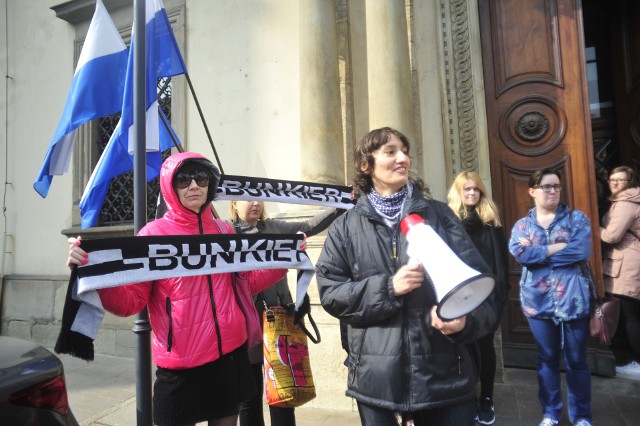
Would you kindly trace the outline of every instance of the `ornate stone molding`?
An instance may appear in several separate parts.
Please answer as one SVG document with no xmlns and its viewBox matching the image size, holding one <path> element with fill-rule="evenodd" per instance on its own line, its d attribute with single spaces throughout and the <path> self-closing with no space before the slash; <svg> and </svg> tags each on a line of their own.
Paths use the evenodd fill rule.
<svg viewBox="0 0 640 426">
<path fill-rule="evenodd" d="M 477 157 L 476 121 L 475 116 L 475 103 L 473 87 L 473 75 L 471 65 L 471 51 L 468 21 L 467 0 L 457 0 L 450 3 L 453 47 L 458 124 L 459 142 L 461 153 L 461 162 L 464 170 L 478 170 L 479 166 Z"/>
<path fill-rule="evenodd" d="M 72 0 L 50 7 L 56 13 L 56 17 L 75 25 L 92 18 L 95 8 L 96 0 Z M 132 5 L 133 0 L 106 0 L 102 2 L 109 11 Z"/>
<path fill-rule="evenodd" d="M 444 55 L 443 65 L 447 91 L 447 107 L 449 131 L 449 148 L 451 155 L 451 170 L 453 176 L 463 170 L 479 171 L 476 111 L 476 103 L 474 91 L 471 47 L 469 25 L 468 0 L 440 0 L 440 10 Z"/>
</svg>

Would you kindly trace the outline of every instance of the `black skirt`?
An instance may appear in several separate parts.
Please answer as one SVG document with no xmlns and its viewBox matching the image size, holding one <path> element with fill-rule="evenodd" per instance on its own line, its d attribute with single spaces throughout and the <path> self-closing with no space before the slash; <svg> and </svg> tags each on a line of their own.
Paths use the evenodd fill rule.
<svg viewBox="0 0 640 426">
<path fill-rule="evenodd" d="M 204 365 L 192 368 L 180 370 L 157 368 L 153 399 L 153 415 L 155 424 L 163 426 L 183 425 L 216 419 L 238 414 L 238 403 L 254 396 L 258 392 L 247 353 L 247 347 L 244 345 L 234 351 L 214 361 Z"/>
</svg>

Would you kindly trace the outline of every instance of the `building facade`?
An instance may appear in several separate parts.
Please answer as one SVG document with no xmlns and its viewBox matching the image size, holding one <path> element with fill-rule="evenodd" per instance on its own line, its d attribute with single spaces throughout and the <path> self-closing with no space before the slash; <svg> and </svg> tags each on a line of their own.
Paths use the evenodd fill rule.
<svg viewBox="0 0 640 426">
<path fill-rule="evenodd" d="M 601 269 L 597 226 L 607 168 L 639 161 L 638 98 L 640 31 L 632 24 L 640 9 L 632 0 L 608 3 L 598 0 L 307 0 L 295 2 L 283 0 L 167 0 L 163 1 L 185 60 L 197 98 L 225 174 L 350 184 L 353 144 L 371 129 L 388 125 L 399 129 L 411 139 L 413 168 L 429 184 L 433 197 L 442 201 L 455 174 L 466 169 L 478 171 L 503 212 L 506 230 L 530 208 L 526 187 L 528 174 L 546 165 L 561 168 L 565 177 L 564 201 L 591 216 L 594 232 L 594 273 L 599 276 Z M 99 153 L 102 122 L 81 127 L 68 174 L 55 177 L 48 197 L 44 200 L 31 188 L 62 111 L 75 66 L 94 8 L 94 0 L 31 2 L 0 0 L 0 21 L 7 30 L 0 33 L 0 64 L 7 75 L 0 91 L 0 174 L 4 179 L 0 269 L 0 333 L 27 338 L 52 346 L 57 335 L 68 275 L 64 262 L 67 251 L 66 237 L 80 234 L 90 238 L 133 234 L 133 226 L 124 219 L 81 231 L 78 203 Z M 336 320 L 323 312 L 312 284 L 313 314 L 320 326 L 323 342 L 310 350 L 319 392 L 312 405 L 351 409 L 352 402 L 343 396 L 347 381 Z M 174 77 L 170 83 L 170 117 L 185 148 L 214 158 L 198 108 L 184 76 Z M 518 266 L 512 262 L 512 290 L 498 343 L 507 365 L 530 365 L 535 355 L 527 326 L 518 306 Z M 131 319 L 108 317 L 95 343 L 100 353 L 133 356 L 135 349 Z M 103 0 L 126 43 L 131 34 L 133 0 Z M 269 215 L 293 219 L 313 215 L 313 209 L 281 204 L 268 206 Z M 589 351 L 596 372 L 612 372 L 612 356 L 596 346 Z M 308 241 L 312 260 L 318 256 L 324 238 L 317 236 Z M 216 209 L 226 217 L 228 203 L 215 202 Z"/>
</svg>

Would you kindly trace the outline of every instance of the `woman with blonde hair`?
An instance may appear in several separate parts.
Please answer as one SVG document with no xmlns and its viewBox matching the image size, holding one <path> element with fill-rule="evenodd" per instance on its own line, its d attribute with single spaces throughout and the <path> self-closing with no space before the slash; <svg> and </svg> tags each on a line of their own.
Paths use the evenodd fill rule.
<svg viewBox="0 0 640 426">
<path fill-rule="evenodd" d="M 471 350 L 472 354 L 476 355 L 477 364 L 480 368 L 480 380 L 481 384 L 480 401 L 476 420 L 481 424 L 489 425 L 495 423 L 495 416 L 493 404 L 493 393 L 496 368 L 496 355 L 494 345 L 494 334 L 500 323 L 508 292 L 507 265 L 507 245 L 497 206 L 487 194 L 487 190 L 479 175 L 471 171 L 460 172 L 455 179 L 448 194 L 448 204 L 455 214 L 459 218 L 474 244 L 492 270 L 496 278 L 496 285 L 493 295 L 498 315 L 495 325 L 488 334 L 477 341 L 477 350 Z"/>
<path fill-rule="evenodd" d="M 449 206 L 461 221 L 473 215 L 474 210 L 477 213 L 483 223 L 498 227 L 502 227 L 498 208 L 494 202 L 487 194 L 487 189 L 480 177 L 476 172 L 470 171 L 463 171 L 457 175 L 451 187 L 447 197 Z M 471 203 L 466 200 L 475 200 Z"/>
</svg>

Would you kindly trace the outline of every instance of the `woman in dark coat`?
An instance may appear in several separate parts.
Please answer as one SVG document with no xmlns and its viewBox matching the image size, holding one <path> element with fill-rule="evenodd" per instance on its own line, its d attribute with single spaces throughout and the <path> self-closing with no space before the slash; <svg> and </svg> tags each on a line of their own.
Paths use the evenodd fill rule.
<svg viewBox="0 0 640 426">
<path fill-rule="evenodd" d="M 477 172 L 461 172 L 455 179 L 448 194 L 448 202 L 449 206 L 461 221 L 467 232 L 489 266 L 496 279 L 496 283 L 493 295 L 498 315 L 498 319 L 494 330 L 477 341 L 478 363 L 480 370 L 480 403 L 476 420 L 481 424 L 489 425 L 495 423 L 495 416 L 493 402 L 493 395 L 496 367 L 496 354 L 494 344 L 494 333 L 499 326 L 508 294 L 508 278 L 507 245 L 497 206 L 488 195 L 486 187 Z"/>
<path fill-rule="evenodd" d="M 316 268 L 321 303 L 327 312 L 348 324 L 348 395 L 356 399 L 362 425 L 403 424 L 411 420 L 417 425 L 470 426 L 474 424 L 476 373 L 466 345 L 485 335 L 494 327 L 496 316 L 494 301 L 490 297 L 468 315 L 449 321 L 443 321 L 436 314 L 436 295 L 422 264 L 408 261 L 407 241 L 398 229 L 399 221 L 408 214 L 417 214 L 425 218 L 435 231 L 461 259 L 474 269 L 484 272 L 490 271 L 452 211 L 443 203 L 426 199 L 422 194 L 424 184 L 418 179 L 410 178 L 409 140 L 401 133 L 388 127 L 372 131 L 358 142 L 354 155 L 356 188 L 361 194 L 356 206 L 335 221 L 330 230 Z"/>
<path fill-rule="evenodd" d="M 232 201 L 230 205 L 230 220 L 237 234 L 267 233 L 272 234 L 283 234 L 301 232 L 308 236 L 313 236 L 326 229 L 336 217 L 342 214 L 345 210 L 331 209 L 326 209 L 306 221 L 287 221 L 267 218 L 263 201 Z M 256 395 L 240 404 L 240 426 L 264 426 L 263 407 L 263 360 L 262 345 L 257 345 L 248 352 L 257 386 L 261 391 Z M 275 285 L 258 294 L 254 297 L 255 305 L 261 319 L 266 306 L 287 306 L 293 303 L 286 276 Z M 294 408 L 285 408 L 269 406 L 271 426 L 295 426 L 296 422 Z"/>
</svg>

